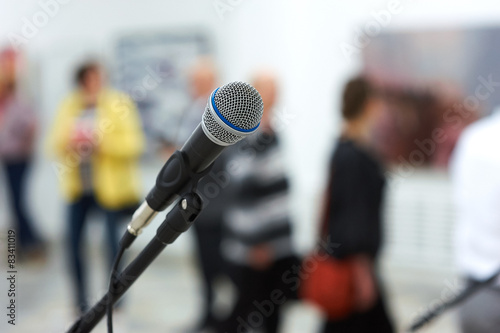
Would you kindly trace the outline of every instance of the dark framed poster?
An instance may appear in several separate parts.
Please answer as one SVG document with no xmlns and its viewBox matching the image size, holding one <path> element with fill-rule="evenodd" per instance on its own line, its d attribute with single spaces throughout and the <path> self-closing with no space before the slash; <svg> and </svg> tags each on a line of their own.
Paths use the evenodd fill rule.
<svg viewBox="0 0 500 333">
<path fill-rule="evenodd" d="M 500 94 L 497 93 L 500 86 L 500 66 L 498 66 L 498 55 L 500 51 L 500 28 L 495 27 L 460 29 L 431 29 L 411 31 L 386 32 L 373 37 L 362 51 L 363 72 L 375 82 L 386 97 L 386 112 L 382 115 L 376 143 L 386 159 L 397 164 L 407 165 L 412 169 L 428 165 L 446 168 L 452 155 L 455 145 L 463 129 L 482 116 L 490 114 L 500 103 Z"/>
<path fill-rule="evenodd" d="M 212 54 L 212 47 L 208 37 L 204 32 L 193 30 L 176 30 L 161 32 L 137 33 L 123 35 L 117 39 L 114 52 L 113 75 L 114 85 L 119 89 L 129 94 L 138 106 L 148 142 L 147 156 L 152 156 L 157 147 L 162 143 L 175 141 L 176 133 L 183 110 L 187 109 L 191 101 L 188 83 L 188 69 L 198 57 Z"/>
</svg>

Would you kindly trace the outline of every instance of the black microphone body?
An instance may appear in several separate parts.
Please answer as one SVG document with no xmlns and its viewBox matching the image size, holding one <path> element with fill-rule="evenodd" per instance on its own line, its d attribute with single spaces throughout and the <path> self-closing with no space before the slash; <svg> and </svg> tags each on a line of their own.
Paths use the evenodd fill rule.
<svg viewBox="0 0 500 333">
<path fill-rule="evenodd" d="M 193 179 L 204 175 L 204 171 L 212 164 L 226 147 L 217 144 L 210 140 L 205 134 L 200 123 L 181 149 L 173 155 L 165 164 L 158 175 L 155 185 L 146 197 L 146 201 L 149 207 L 156 211 L 162 211 L 175 201 L 186 185 L 190 185 Z"/>
</svg>

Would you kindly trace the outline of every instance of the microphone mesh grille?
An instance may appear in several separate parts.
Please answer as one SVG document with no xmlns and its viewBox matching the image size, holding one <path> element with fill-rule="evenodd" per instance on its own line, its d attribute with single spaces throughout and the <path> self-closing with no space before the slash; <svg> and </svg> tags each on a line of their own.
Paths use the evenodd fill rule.
<svg viewBox="0 0 500 333">
<path fill-rule="evenodd" d="M 214 118 L 213 114 L 209 111 L 209 106 L 207 105 L 206 109 L 203 115 L 203 121 L 205 125 L 208 130 L 214 137 L 223 142 L 227 144 L 233 144 L 241 140 L 244 136 L 240 135 L 236 135 L 230 132 L 226 129 L 221 126 Z"/>
<path fill-rule="evenodd" d="M 253 128 L 258 125 L 262 116 L 263 108 L 263 103 L 260 95 L 256 89 L 247 83 L 241 82 L 232 82 L 221 87 L 216 93 L 214 98 L 215 104 L 222 115 L 226 119 L 232 124 L 243 129 L 248 130 Z"/>
<path fill-rule="evenodd" d="M 262 117 L 263 111 L 263 104 L 261 96 L 255 88 L 248 84 L 243 82 L 233 82 L 220 87 L 215 94 L 214 99 L 215 105 L 223 117 L 234 126 L 246 130 L 254 129 L 259 123 Z M 250 133 L 241 131 L 241 135 L 235 134 L 229 131 L 218 123 L 211 112 L 207 109 L 203 116 L 203 120 L 208 131 L 216 138 L 223 142 L 230 144 L 235 143 Z"/>
</svg>

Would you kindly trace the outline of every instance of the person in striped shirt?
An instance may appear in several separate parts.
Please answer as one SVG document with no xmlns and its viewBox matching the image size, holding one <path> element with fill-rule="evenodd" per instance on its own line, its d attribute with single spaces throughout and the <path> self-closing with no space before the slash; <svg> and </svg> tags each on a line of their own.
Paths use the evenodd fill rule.
<svg viewBox="0 0 500 333">
<path fill-rule="evenodd" d="M 289 184 L 279 138 L 273 130 L 271 123 L 273 107 L 276 99 L 277 86 L 275 77 L 267 71 L 256 74 L 253 84 L 260 93 L 264 103 L 264 113 L 258 133 L 232 147 L 227 156 L 227 169 L 231 176 L 231 181 L 226 194 L 230 199 L 226 202 L 226 210 L 224 214 L 224 222 L 225 230 L 221 247 L 223 256 L 229 264 L 232 279 L 238 289 L 238 296 L 231 314 L 222 326 L 222 332 L 243 332 L 262 331 L 268 333 L 277 332 L 280 318 L 280 307 L 288 300 L 294 298 L 293 292 L 283 281 L 283 274 L 299 263 L 294 251 L 288 203 L 289 195 Z"/>
</svg>

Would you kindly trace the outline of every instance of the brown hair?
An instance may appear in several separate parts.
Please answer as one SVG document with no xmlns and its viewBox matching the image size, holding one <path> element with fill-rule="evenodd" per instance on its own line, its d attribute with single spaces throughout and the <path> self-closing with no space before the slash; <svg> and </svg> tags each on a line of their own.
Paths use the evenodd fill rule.
<svg viewBox="0 0 500 333">
<path fill-rule="evenodd" d="M 366 78 L 361 77 L 357 77 L 350 80 L 345 86 L 342 99 L 342 115 L 345 120 L 351 120 L 357 118 L 361 113 L 367 101 L 370 97 L 372 93 L 372 88 L 370 84 Z"/>
<path fill-rule="evenodd" d="M 97 62 L 93 61 L 89 61 L 89 62 L 84 63 L 79 66 L 78 67 L 75 73 L 75 77 L 74 78 L 75 82 L 78 86 L 82 86 L 84 83 L 86 77 L 88 72 L 99 70 L 100 66 Z"/>
</svg>

